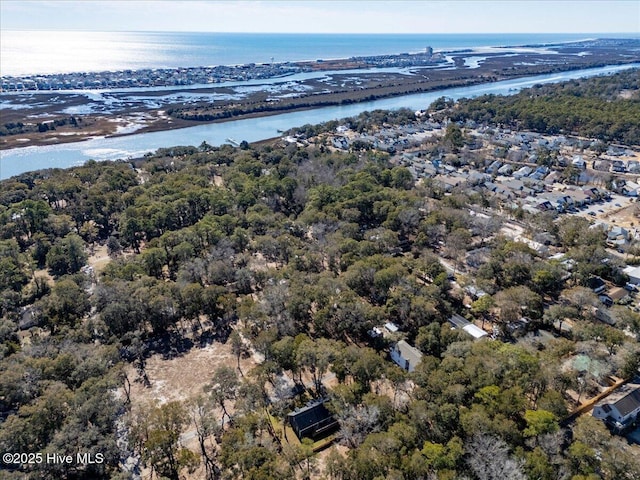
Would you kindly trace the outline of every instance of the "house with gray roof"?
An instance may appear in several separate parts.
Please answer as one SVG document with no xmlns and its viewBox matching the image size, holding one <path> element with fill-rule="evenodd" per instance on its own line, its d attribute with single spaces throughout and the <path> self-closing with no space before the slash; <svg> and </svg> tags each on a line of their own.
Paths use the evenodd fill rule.
<svg viewBox="0 0 640 480">
<path fill-rule="evenodd" d="M 502 162 L 498 161 L 500 160 L 494 160 L 487 168 L 487 173 L 491 174 L 496 173 L 501 166 L 502 166 Z"/>
<path fill-rule="evenodd" d="M 477 340 L 484 337 L 487 337 L 488 335 L 485 331 L 468 321 L 463 317 L 457 314 L 453 314 L 448 320 L 451 325 L 455 328 L 460 329 L 464 331 L 475 339 Z"/>
<path fill-rule="evenodd" d="M 511 173 L 513 170 L 513 169 L 512 165 L 508 164 L 506 164 L 499 168 L 498 167 L 497 173 L 502 175 L 506 175 Z"/>
<path fill-rule="evenodd" d="M 603 420 L 613 426 L 616 430 L 621 431 L 625 429 L 633 423 L 640 413 L 640 384 L 631 383 L 624 386 L 614 393 L 596 404 L 593 411 L 593 416 Z"/>
<path fill-rule="evenodd" d="M 524 166 L 512 174 L 516 178 L 521 178 L 530 175 L 533 171 L 534 170 L 530 167 L 528 166 Z"/>
<path fill-rule="evenodd" d="M 395 363 L 408 372 L 413 372 L 418 364 L 421 362 L 423 355 L 419 350 L 412 346 L 404 340 L 401 340 L 396 343 L 390 352 L 390 357 Z"/>
<path fill-rule="evenodd" d="M 585 160 L 584 160 L 582 156 L 578 155 L 577 155 L 573 157 L 572 161 L 572 165 L 582 170 L 586 169 L 587 165 Z"/>
</svg>

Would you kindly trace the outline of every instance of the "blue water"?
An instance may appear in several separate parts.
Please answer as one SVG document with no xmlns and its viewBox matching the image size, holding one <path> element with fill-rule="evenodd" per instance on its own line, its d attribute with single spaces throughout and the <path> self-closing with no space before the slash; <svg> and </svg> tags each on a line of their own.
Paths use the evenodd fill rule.
<svg viewBox="0 0 640 480">
<path fill-rule="evenodd" d="M 0 75 L 26 75 L 153 68 L 166 68 L 227 65 L 341 58 L 356 56 L 419 52 L 430 46 L 438 51 L 490 46 L 511 46 L 565 42 L 597 37 L 614 36 L 605 34 L 407 34 L 279 34 L 99 32 L 0 31 Z M 638 34 L 615 34 L 616 37 L 634 36 Z"/>
<path fill-rule="evenodd" d="M 313 124 L 356 115 L 366 110 L 399 108 L 424 109 L 438 97 L 446 96 L 454 99 L 477 96 L 488 93 L 509 95 L 535 84 L 552 83 L 571 79 L 612 73 L 632 67 L 639 68 L 640 63 L 626 66 L 613 66 L 521 78 L 493 83 L 447 89 L 428 93 L 418 94 L 335 107 L 328 107 L 305 111 L 213 124 L 207 124 L 176 130 L 140 134 L 111 138 L 99 138 L 75 143 L 38 147 L 33 146 L 0 151 L 0 180 L 28 171 L 55 167 L 64 168 L 81 164 L 91 159 L 106 160 L 141 156 L 145 153 L 164 147 L 179 145 L 198 145 L 205 141 L 212 145 L 221 145 L 231 138 L 240 141 L 245 140 L 251 142 L 279 136 L 279 131 L 309 123 Z"/>
</svg>

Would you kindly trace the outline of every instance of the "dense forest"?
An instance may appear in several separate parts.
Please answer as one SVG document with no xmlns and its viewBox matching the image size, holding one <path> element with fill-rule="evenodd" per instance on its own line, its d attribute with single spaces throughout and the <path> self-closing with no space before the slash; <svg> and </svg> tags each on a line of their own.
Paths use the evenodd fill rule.
<svg viewBox="0 0 640 480">
<path fill-rule="evenodd" d="M 567 393 L 592 394 L 612 375 L 627 379 L 638 373 L 638 340 L 621 332 L 640 333 L 640 314 L 614 306 L 615 328 L 594 318 L 594 294 L 585 286 L 593 274 L 623 286 L 626 278 L 605 251 L 606 235 L 578 217 L 559 222 L 546 215 L 523 219 L 532 235 L 545 232 L 575 265 L 568 276 L 561 264 L 501 234 L 502 217 L 473 215 L 488 206 L 480 194 L 462 191 L 446 194 L 430 181 L 416 182 L 408 170 L 395 165 L 387 154 L 375 152 L 333 152 L 321 145 L 251 145 L 165 148 L 134 162 L 91 163 L 66 170 L 53 169 L 20 175 L 0 183 L 0 449 L 4 452 L 31 453 L 101 454 L 105 461 L 89 464 L 3 463 L 3 479 L 126 479 L 153 472 L 156 478 L 190 478 L 471 479 L 640 479 L 640 461 L 622 438 L 611 434 L 602 422 L 588 415 L 571 422 L 566 417 L 576 404 Z M 204 371 L 199 395 L 181 401 L 141 403 L 132 384 L 154 391 L 145 367 L 152 358 L 173 359 L 203 347 L 229 345 L 237 361 Z M 289 411 L 321 397 L 340 425 L 332 446 L 291 440 L 282 426 Z M 403 338 L 425 355 L 411 374 L 388 360 L 389 346 Z M 496 325 L 496 339 L 475 340 L 446 321 L 453 314 Z M 528 331 L 550 334 L 549 342 L 521 342 L 508 327 L 525 315 Z M 410 111 L 353 118 L 364 129 L 385 121 L 410 122 Z M 578 371 L 567 362 L 576 355 L 588 355 L 602 367 L 597 373 Z M 465 306 L 464 284 L 475 284 L 488 294 Z M 400 331 L 388 337 L 372 337 L 371 330 L 392 321 Z M 468 252 L 480 248 L 486 257 L 475 270 L 465 266 Z M 101 247 L 107 249 L 109 260 L 98 269 L 90 260 Z M 248 372 L 240 362 L 255 354 L 261 360 Z M 192 430 L 198 448 L 186 448 L 183 433 Z M 430 148 L 453 152 L 446 138 Z M 567 318 L 574 324 L 570 333 L 561 328 Z M 282 387 L 284 378 L 292 379 L 295 389 Z"/>
<path fill-rule="evenodd" d="M 630 145 L 640 145 L 640 97 L 639 92 L 640 74 L 636 68 L 610 77 L 596 77 L 555 84 L 540 85 L 525 89 L 515 95 L 508 96 L 486 95 L 458 102 L 453 110 L 445 112 L 452 120 L 457 121 L 470 119 L 479 123 L 496 123 L 516 129 L 522 129 L 551 134 L 563 133 Z"/>
</svg>

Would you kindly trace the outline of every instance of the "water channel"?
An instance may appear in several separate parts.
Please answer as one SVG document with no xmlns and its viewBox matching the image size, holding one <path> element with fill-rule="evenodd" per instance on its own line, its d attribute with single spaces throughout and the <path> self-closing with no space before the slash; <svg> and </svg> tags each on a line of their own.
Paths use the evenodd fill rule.
<svg viewBox="0 0 640 480">
<path fill-rule="evenodd" d="M 205 124 L 169 131 L 135 134 L 118 137 L 101 137 L 79 142 L 46 146 L 31 146 L 0 151 L 0 180 L 25 172 L 45 168 L 65 168 L 82 164 L 89 160 L 110 160 L 139 157 L 158 148 L 180 145 L 199 145 L 204 141 L 215 146 L 227 143 L 229 138 L 241 141 L 253 142 L 279 136 L 281 131 L 306 124 L 314 124 L 357 115 L 364 111 L 378 109 L 395 109 L 399 108 L 424 109 L 437 98 L 444 96 L 454 99 L 490 94 L 509 95 L 536 84 L 553 83 L 573 79 L 614 73 L 640 65 L 636 64 L 611 66 L 527 77 L 491 83 L 440 90 L 427 93 L 415 94 L 342 106 L 336 106 L 212 124 Z"/>
</svg>

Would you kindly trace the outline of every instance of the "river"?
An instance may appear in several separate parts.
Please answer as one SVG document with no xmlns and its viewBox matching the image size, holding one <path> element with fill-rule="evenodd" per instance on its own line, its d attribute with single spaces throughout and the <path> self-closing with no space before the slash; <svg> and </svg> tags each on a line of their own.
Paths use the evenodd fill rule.
<svg viewBox="0 0 640 480">
<path fill-rule="evenodd" d="M 490 94 L 508 95 L 536 84 L 561 82 L 566 80 L 613 73 L 640 65 L 636 64 L 611 66 L 527 77 L 498 82 L 440 90 L 427 93 L 409 95 L 342 106 L 335 106 L 213 124 L 204 124 L 181 129 L 108 138 L 101 137 L 79 142 L 46 146 L 33 146 L 0 151 L 0 180 L 25 172 L 45 168 L 64 168 L 82 164 L 89 160 L 110 160 L 139 157 L 158 148 L 180 145 L 199 145 L 204 141 L 215 146 L 227 143 L 227 139 L 252 142 L 279 136 L 279 131 L 306 124 L 313 124 L 357 115 L 364 111 L 376 109 L 395 109 L 399 108 L 424 109 L 438 97 L 445 96 L 454 99 Z"/>
</svg>

